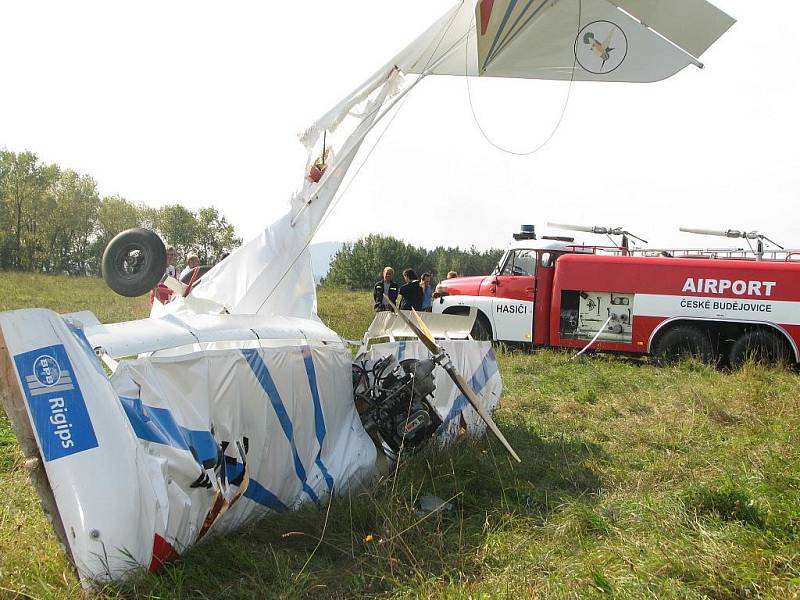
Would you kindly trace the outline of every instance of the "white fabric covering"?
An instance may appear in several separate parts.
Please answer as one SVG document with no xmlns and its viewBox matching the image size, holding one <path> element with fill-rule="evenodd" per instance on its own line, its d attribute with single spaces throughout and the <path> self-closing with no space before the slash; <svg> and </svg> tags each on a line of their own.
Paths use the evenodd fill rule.
<svg viewBox="0 0 800 600">
<path fill-rule="evenodd" d="M 283 217 L 268 227 L 263 233 L 240 248 L 204 276 L 191 295 L 218 303 L 231 313 L 290 316 L 304 318 L 316 318 L 316 294 L 308 245 L 330 205 L 351 163 L 376 117 L 377 111 L 393 88 L 400 73 L 394 70 L 384 76 L 384 83 L 373 100 L 366 100 L 364 119 L 357 119 L 358 124 L 340 148 L 320 181 L 316 184 L 306 179 L 302 191 L 292 199 L 290 211 Z"/>
<path fill-rule="evenodd" d="M 82 332 L 51 311 L 31 309 L 0 313 L 0 328 L 17 372 L 17 380 L 53 492 L 68 546 L 84 585 L 95 579 L 119 579 L 138 566 L 156 568 L 162 559 L 182 553 L 206 536 L 230 532 L 248 521 L 309 502 L 322 504 L 328 497 L 368 483 L 376 472 L 376 448 L 360 423 L 352 397 L 351 353 L 343 347 L 289 342 L 268 347 L 228 348 L 122 361 L 109 381 Z M 455 340 L 441 343 L 491 411 L 496 405 L 503 387 L 490 343 Z M 482 435 L 485 426 L 441 369 L 436 369 L 435 407 L 445 423 L 437 438 L 443 445 L 453 440 L 464 426 L 468 435 Z M 374 345 L 370 352 L 373 358 L 393 353 L 398 359 L 428 356 L 420 341 Z M 41 384 L 43 364 L 53 380 Z"/>
<path fill-rule="evenodd" d="M 362 426 L 352 399 L 351 353 L 343 347 L 290 344 L 274 347 L 201 351 L 174 357 L 122 361 L 110 381 L 80 332 L 69 328 L 58 314 L 40 309 L 0 313 L 0 328 L 17 367 L 19 389 L 30 394 L 26 405 L 68 539 L 61 541 L 69 546 L 81 578 L 117 579 L 138 566 L 157 566 L 159 538 L 180 554 L 197 541 L 218 494 L 228 502 L 241 495 L 209 528 L 207 535 L 230 532 L 248 520 L 295 507 L 304 502 L 322 502 L 327 497 L 367 483 L 373 476 L 377 450 Z M 50 389 L 34 381 L 46 356 L 56 384 Z M 246 463 L 248 478 L 236 482 Z"/>
</svg>

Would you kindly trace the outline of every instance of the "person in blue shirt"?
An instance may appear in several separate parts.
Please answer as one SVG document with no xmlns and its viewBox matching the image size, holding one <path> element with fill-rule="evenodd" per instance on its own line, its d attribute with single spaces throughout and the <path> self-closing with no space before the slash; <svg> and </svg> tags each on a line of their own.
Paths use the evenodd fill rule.
<svg viewBox="0 0 800 600">
<path fill-rule="evenodd" d="M 420 284 L 423 292 L 422 311 L 427 312 L 431 312 L 432 310 L 433 288 L 431 284 L 431 273 L 423 273 L 421 277 Z"/>
</svg>

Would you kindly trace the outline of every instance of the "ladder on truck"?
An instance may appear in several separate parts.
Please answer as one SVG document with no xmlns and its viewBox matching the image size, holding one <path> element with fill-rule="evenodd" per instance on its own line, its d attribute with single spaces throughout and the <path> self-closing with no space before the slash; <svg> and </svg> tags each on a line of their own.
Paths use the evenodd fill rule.
<svg viewBox="0 0 800 600">
<path fill-rule="evenodd" d="M 729 248 L 635 248 L 625 249 L 621 248 L 617 251 L 611 251 L 615 254 L 625 254 L 633 256 L 665 256 L 683 258 L 696 258 L 761 261 L 778 262 L 800 262 L 800 249 L 765 249 L 760 251 L 754 248 Z"/>
<path fill-rule="evenodd" d="M 655 248 L 643 246 L 634 246 L 631 239 L 647 244 L 647 241 L 620 227 L 587 226 L 567 224 L 547 223 L 552 227 L 607 236 L 615 244 L 615 237 L 620 237 L 620 243 L 612 246 L 597 246 L 591 247 L 581 246 L 581 248 L 592 248 L 595 253 L 630 256 L 722 259 L 777 262 L 800 262 L 800 249 L 787 249 L 757 231 L 723 230 L 713 230 L 681 227 L 680 231 L 693 234 L 744 239 L 748 247 L 728 247 L 724 248 L 704 247 L 687 247 Z"/>
</svg>

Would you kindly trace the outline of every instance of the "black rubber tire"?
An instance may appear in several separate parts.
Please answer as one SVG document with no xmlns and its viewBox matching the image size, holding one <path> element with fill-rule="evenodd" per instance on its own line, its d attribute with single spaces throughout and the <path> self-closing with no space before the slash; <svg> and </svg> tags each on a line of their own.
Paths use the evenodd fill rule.
<svg viewBox="0 0 800 600">
<path fill-rule="evenodd" d="M 110 241 L 104 252 L 102 260 L 102 275 L 108 286 L 116 293 L 128 297 L 142 296 L 155 287 L 164 275 L 167 263 L 166 250 L 164 243 L 156 233 L 146 229 L 136 228 L 121 232 Z"/>
<path fill-rule="evenodd" d="M 483 314 L 479 312 L 474 323 L 471 333 L 472 339 L 480 341 L 492 341 L 493 339 L 491 326 L 487 319 Z"/>
<path fill-rule="evenodd" d="M 705 363 L 715 363 L 716 357 L 712 342 L 708 335 L 699 328 L 689 325 L 676 325 L 661 334 L 653 348 L 653 355 L 659 364 L 670 364 L 685 358 L 696 358 Z"/>
<path fill-rule="evenodd" d="M 759 364 L 781 365 L 789 363 L 791 358 L 790 349 L 784 338 L 775 332 L 763 329 L 755 329 L 744 333 L 733 343 L 729 355 L 729 361 L 731 368 L 739 368 L 750 359 Z"/>
</svg>

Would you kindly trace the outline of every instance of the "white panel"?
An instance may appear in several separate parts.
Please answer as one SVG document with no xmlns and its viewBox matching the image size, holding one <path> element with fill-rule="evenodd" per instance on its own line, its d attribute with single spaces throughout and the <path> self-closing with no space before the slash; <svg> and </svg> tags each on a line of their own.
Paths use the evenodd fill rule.
<svg viewBox="0 0 800 600">
<path fill-rule="evenodd" d="M 517 300 L 504 298 L 492 298 L 492 306 L 491 317 L 496 339 L 506 341 L 532 342 L 534 306 L 532 301 Z"/>
<path fill-rule="evenodd" d="M 800 325 L 800 302 L 758 300 L 716 297 L 635 294 L 634 315 L 661 317 L 683 317 L 713 319 L 727 319 L 741 321 L 762 321 L 785 325 Z"/>
<path fill-rule="evenodd" d="M 156 495 L 148 482 L 148 473 L 138 467 L 146 459 L 129 427 L 121 404 L 93 354 L 84 347 L 56 313 L 41 308 L 0 313 L 0 326 L 9 351 L 17 366 L 20 388 L 24 395 L 31 373 L 24 366 L 26 356 L 50 355 L 56 358 L 60 377 L 68 372 L 72 380 L 71 398 L 57 398 L 50 394 L 33 396 L 26 406 L 49 480 L 67 536 L 67 541 L 81 578 L 120 576 L 131 568 L 131 560 L 147 566 L 151 556 L 154 529 L 158 527 Z M 41 427 L 50 423 L 51 434 L 59 421 L 45 419 L 48 403 L 54 419 L 53 407 L 63 404 L 66 409 L 64 423 L 71 434 L 66 443 L 71 445 L 65 456 L 54 456 L 53 439 L 43 439 Z M 29 405 L 36 405 L 41 418 L 34 418 Z M 124 548 L 130 556 L 114 553 L 113 548 Z M 63 346 L 64 357 L 57 350 Z"/>
<path fill-rule="evenodd" d="M 438 339 L 447 338 L 465 338 L 469 336 L 474 324 L 477 314 L 477 310 L 471 310 L 469 315 L 459 315 L 424 312 L 417 313 L 434 337 Z M 401 317 L 390 311 L 382 311 L 377 313 L 364 336 L 364 341 L 384 337 L 416 337 L 416 335 Z M 402 311 L 413 321 L 415 320 L 410 311 Z"/>
<path fill-rule="evenodd" d="M 264 340 L 305 340 L 315 342 L 322 341 L 333 344 L 342 343 L 335 333 L 320 322 L 289 317 L 248 315 L 197 315 L 189 313 L 181 313 L 180 317 L 173 315 L 119 323 L 86 327 L 84 331 L 93 348 L 102 347 L 111 357 L 120 358 L 198 343 L 207 343 L 227 341 Z"/>
</svg>

